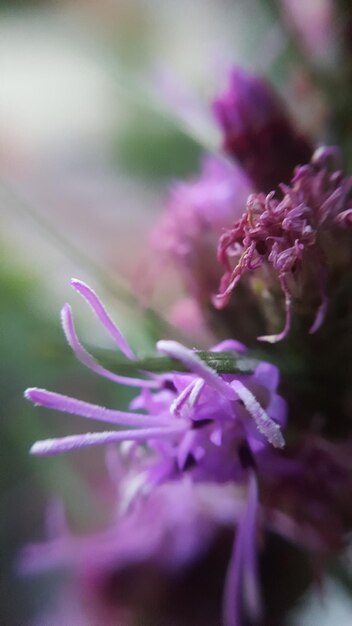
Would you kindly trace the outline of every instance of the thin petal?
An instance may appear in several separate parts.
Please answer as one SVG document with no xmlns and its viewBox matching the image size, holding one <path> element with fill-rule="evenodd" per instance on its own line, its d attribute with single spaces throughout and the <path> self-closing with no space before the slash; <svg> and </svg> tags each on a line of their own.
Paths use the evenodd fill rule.
<svg viewBox="0 0 352 626">
<path fill-rule="evenodd" d="M 256 521 L 258 509 L 258 486 L 256 476 L 251 473 L 249 481 L 248 495 L 246 513 L 242 523 L 244 527 L 243 542 L 243 589 L 245 606 L 248 613 L 252 620 L 256 623 L 258 620 L 262 606 L 258 585 L 257 541 L 256 538 Z"/>
<path fill-rule="evenodd" d="M 267 413 L 275 422 L 279 424 L 281 428 L 285 428 L 287 424 L 287 418 L 288 408 L 286 400 L 282 397 L 276 393 L 272 393 L 269 404 L 266 408 Z"/>
<path fill-rule="evenodd" d="M 239 381 L 235 380 L 231 384 L 238 396 L 244 404 L 247 410 L 253 418 L 258 429 L 275 448 L 284 448 L 285 442 L 279 425 L 271 419 L 261 406 L 253 394 Z"/>
<path fill-rule="evenodd" d="M 171 404 L 170 409 L 171 414 L 176 415 L 180 414 L 183 407 L 190 395 L 194 385 L 194 381 L 192 381 L 188 386 L 184 388 Z"/>
<path fill-rule="evenodd" d="M 212 352 L 235 351 L 235 352 L 244 353 L 247 351 L 247 347 L 242 343 L 236 340 L 230 339 L 226 339 L 212 347 L 211 350 Z"/>
<path fill-rule="evenodd" d="M 260 336 L 256 338 L 260 341 L 264 341 L 270 343 L 276 343 L 280 341 L 285 338 L 288 334 L 290 330 L 292 321 L 292 303 L 291 298 L 286 292 L 285 297 L 285 322 L 283 330 L 279 334 Z"/>
<path fill-rule="evenodd" d="M 25 397 L 34 403 L 45 407 L 67 413 L 81 416 L 90 419 L 111 423 L 117 425 L 148 427 L 161 426 L 167 427 L 175 425 L 179 422 L 168 415 L 163 416 L 157 415 L 146 415 L 109 409 L 60 394 L 37 388 L 26 389 Z"/>
<path fill-rule="evenodd" d="M 256 532 L 256 519 L 258 508 L 258 489 L 255 474 L 250 474 L 246 505 L 238 523 L 234 545 L 226 579 L 224 595 L 224 621 L 227 626 L 242 626 L 241 609 L 243 603 L 253 619 L 258 618 L 261 604 L 257 584 L 257 555 Z M 243 599 L 240 597 L 243 590 Z"/>
<path fill-rule="evenodd" d="M 205 383 L 205 381 L 201 379 L 197 379 L 199 380 L 196 380 L 190 395 L 189 398 L 188 403 L 191 408 L 195 406 L 195 405 L 198 401 L 200 395 L 204 387 Z"/>
<path fill-rule="evenodd" d="M 205 382 L 201 379 L 193 379 L 180 393 L 172 403 L 170 408 L 170 412 L 176 415 L 181 414 L 183 406 L 187 403 L 188 407 L 192 407 L 196 401 L 203 386 Z"/>
<path fill-rule="evenodd" d="M 241 604 L 240 592 L 243 557 L 242 558 L 243 546 L 243 542 L 242 538 L 244 533 L 243 524 L 239 523 L 237 527 L 236 536 L 225 582 L 223 607 L 224 623 L 228 626 L 241 626 L 241 618 L 240 614 Z"/>
<path fill-rule="evenodd" d="M 100 375 L 115 382 L 131 386 L 142 387 L 157 387 L 158 385 L 157 381 L 150 381 L 142 379 L 121 376 L 110 371 L 101 366 L 89 352 L 83 347 L 78 338 L 76 332 L 71 308 L 69 304 L 65 304 L 61 313 L 62 326 L 67 340 L 75 355 L 78 360 L 91 370 Z"/>
<path fill-rule="evenodd" d="M 147 441 L 150 439 L 154 439 L 168 438 L 181 435 L 188 427 L 187 422 L 180 420 L 179 426 L 170 428 L 154 428 L 130 430 L 112 431 L 75 435 L 62 438 L 42 440 L 35 443 L 30 449 L 30 453 L 37 456 L 51 456 L 79 449 L 100 445 L 104 445 L 126 441 Z"/>
<path fill-rule="evenodd" d="M 101 301 L 92 289 L 82 281 L 76 279 L 72 279 L 71 282 L 72 287 L 86 300 L 99 320 L 110 335 L 115 341 L 121 351 L 127 358 L 134 359 L 135 355 L 119 329 L 112 320 Z"/>
<path fill-rule="evenodd" d="M 165 340 L 157 342 L 157 349 L 161 352 L 181 362 L 191 371 L 192 371 L 202 378 L 208 384 L 224 396 L 230 399 L 234 399 L 234 394 L 231 388 L 213 369 L 209 367 L 199 358 L 195 352 L 187 348 L 181 344 L 175 341 L 166 341 Z"/>
<path fill-rule="evenodd" d="M 280 372 L 278 367 L 268 362 L 263 361 L 258 364 L 255 370 L 253 379 L 257 383 L 259 383 L 271 391 L 275 391 L 279 384 L 280 376 Z"/>
</svg>

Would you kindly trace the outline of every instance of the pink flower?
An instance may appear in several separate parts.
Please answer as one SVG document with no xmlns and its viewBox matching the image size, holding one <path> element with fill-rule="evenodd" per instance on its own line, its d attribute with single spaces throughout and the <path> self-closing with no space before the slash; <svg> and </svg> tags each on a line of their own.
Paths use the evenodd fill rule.
<svg viewBox="0 0 352 626">
<path fill-rule="evenodd" d="M 227 304 L 235 287 L 245 274 L 255 272 L 262 285 L 262 289 L 270 292 L 275 298 L 280 289 L 284 295 L 286 318 L 283 330 L 277 334 L 259 338 L 273 342 L 282 339 L 288 334 L 291 325 L 292 307 L 309 314 L 313 310 L 310 332 L 317 332 L 324 319 L 327 307 L 327 294 L 332 280 L 336 280 L 336 270 L 349 265 L 351 259 L 350 228 L 352 210 L 350 196 L 352 177 L 344 178 L 338 168 L 339 163 L 337 151 L 332 148 L 319 148 L 314 154 L 310 164 L 296 168 L 295 173 L 290 185 L 280 185 L 281 194 L 253 194 L 248 198 L 246 211 L 238 222 L 221 237 L 217 256 L 226 269 L 221 281 L 219 294 L 214 300 L 215 306 L 222 307 Z"/>
</svg>

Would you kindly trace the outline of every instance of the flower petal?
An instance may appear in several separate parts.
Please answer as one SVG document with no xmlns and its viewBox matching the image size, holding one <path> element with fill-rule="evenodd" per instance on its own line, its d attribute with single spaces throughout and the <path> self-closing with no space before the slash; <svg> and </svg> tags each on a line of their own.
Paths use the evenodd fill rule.
<svg viewBox="0 0 352 626">
<path fill-rule="evenodd" d="M 111 423 L 117 425 L 149 427 L 160 426 L 172 426 L 177 424 L 179 420 L 172 419 L 168 414 L 164 415 L 147 415 L 108 409 L 104 407 L 86 402 L 67 396 L 42 389 L 34 388 L 30 388 L 25 391 L 25 397 L 29 400 L 36 404 L 52 409 L 71 414 L 79 415 L 86 418 Z"/>
<path fill-rule="evenodd" d="M 204 381 L 221 394 L 229 399 L 234 399 L 235 397 L 233 390 L 214 370 L 209 367 L 199 358 L 195 352 L 187 348 L 181 344 L 175 341 L 169 341 L 163 340 L 157 342 L 157 349 L 161 352 L 183 363 L 188 368 L 202 378 Z"/>
<path fill-rule="evenodd" d="M 72 287 L 86 300 L 99 320 L 110 335 L 115 341 L 121 351 L 127 358 L 134 359 L 135 355 L 119 329 L 112 320 L 101 301 L 92 289 L 82 281 L 76 279 L 72 279 L 71 282 Z"/>
<path fill-rule="evenodd" d="M 37 441 L 30 449 L 30 453 L 37 456 L 50 456 L 67 452 L 83 448 L 127 441 L 146 441 L 154 438 L 158 439 L 178 436 L 184 432 L 188 426 L 186 422 L 180 420 L 179 425 L 171 428 L 154 428 L 130 430 L 110 431 L 88 433 L 60 438 Z"/>
<path fill-rule="evenodd" d="M 100 375 L 115 382 L 131 386 L 142 387 L 157 387 L 158 385 L 157 381 L 153 381 L 136 378 L 125 377 L 114 373 L 106 369 L 98 363 L 92 355 L 83 347 L 78 338 L 76 332 L 71 308 L 69 304 L 65 304 L 62 310 L 61 315 L 62 326 L 67 340 L 75 355 L 78 360 L 91 370 Z"/>
<path fill-rule="evenodd" d="M 240 381 L 234 380 L 231 385 L 238 395 L 244 404 L 246 409 L 250 413 L 254 420 L 258 429 L 275 448 L 282 448 L 286 445 L 279 425 L 268 416 L 255 397 Z"/>
</svg>

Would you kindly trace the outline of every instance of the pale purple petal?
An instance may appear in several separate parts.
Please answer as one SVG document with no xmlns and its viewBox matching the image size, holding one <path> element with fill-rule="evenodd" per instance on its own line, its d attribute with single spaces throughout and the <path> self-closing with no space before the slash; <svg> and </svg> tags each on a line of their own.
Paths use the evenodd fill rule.
<svg viewBox="0 0 352 626">
<path fill-rule="evenodd" d="M 318 552 L 326 550 L 326 546 L 321 536 L 315 531 L 313 527 L 305 525 L 303 527 L 288 515 L 279 510 L 272 510 L 269 518 L 267 521 L 269 528 L 283 537 L 290 542 L 297 545 L 302 546 L 310 551 L 316 551 Z"/>
<path fill-rule="evenodd" d="M 182 409 L 186 406 L 186 408 L 191 409 L 197 402 L 200 394 L 205 384 L 203 379 L 195 378 L 187 387 L 186 386 L 172 403 L 170 409 L 170 413 L 177 415 L 182 413 Z"/>
<path fill-rule="evenodd" d="M 252 473 L 249 478 L 247 502 L 238 524 L 234 543 L 233 552 L 231 557 L 225 584 L 224 597 L 224 619 L 226 626 L 241 626 L 242 622 L 241 615 L 241 591 L 243 585 L 245 607 L 253 618 L 258 617 L 260 606 L 260 601 L 257 584 L 257 563 L 256 550 L 257 544 L 255 535 L 256 531 L 256 519 L 258 508 L 258 490 L 256 476 Z"/>
<path fill-rule="evenodd" d="M 120 443 L 126 441 L 140 441 L 145 442 L 151 439 L 171 438 L 179 436 L 188 429 L 188 422 L 179 420 L 179 425 L 168 428 L 163 427 L 131 430 L 111 431 L 88 433 L 60 438 L 37 441 L 30 449 L 30 453 L 37 456 L 50 456 L 84 448 L 100 445 L 105 445 L 115 443 Z"/>
<path fill-rule="evenodd" d="M 269 403 L 266 409 L 267 414 L 276 422 L 280 425 L 281 428 L 285 428 L 287 424 L 288 405 L 285 399 L 276 393 L 272 393 Z"/>
<path fill-rule="evenodd" d="M 198 379 L 191 381 L 179 394 L 172 403 L 170 407 L 170 413 L 177 415 L 181 413 L 182 408 L 187 401 L 190 396 L 195 385 Z"/>
<path fill-rule="evenodd" d="M 270 363 L 264 361 L 259 363 L 255 370 L 254 377 L 255 382 L 259 383 L 271 391 L 275 391 L 278 386 L 280 377 L 280 373 L 278 367 Z"/>
<path fill-rule="evenodd" d="M 196 380 L 189 397 L 188 404 L 190 408 L 194 407 L 197 403 L 200 395 L 205 385 L 205 381 L 201 379 L 197 379 L 199 380 Z"/>
<path fill-rule="evenodd" d="M 186 432 L 180 443 L 178 447 L 177 456 L 177 463 L 180 470 L 182 471 L 184 467 L 187 460 L 188 456 L 192 450 L 194 443 L 194 441 L 197 435 L 196 431 L 192 430 L 188 430 L 190 431 Z"/>
<path fill-rule="evenodd" d="M 76 279 L 72 279 L 71 282 L 72 287 L 86 300 L 99 320 L 110 335 L 115 341 L 123 354 L 130 359 L 135 359 L 135 355 L 124 337 L 107 312 L 102 302 L 91 288 L 82 281 Z"/>
<path fill-rule="evenodd" d="M 92 355 L 83 347 L 78 338 L 76 332 L 71 308 L 69 304 L 65 304 L 61 313 L 62 326 L 67 340 L 75 355 L 78 360 L 91 370 L 100 375 L 115 382 L 131 386 L 144 387 L 157 387 L 158 385 L 157 381 L 150 381 L 137 378 L 132 378 L 119 375 L 112 372 L 106 369 L 98 363 Z"/>
<path fill-rule="evenodd" d="M 252 393 L 238 380 L 234 380 L 231 384 L 247 410 L 253 418 L 258 429 L 275 448 L 284 448 L 285 442 L 279 425 L 271 419 L 261 406 Z"/>
<path fill-rule="evenodd" d="M 198 357 L 196 353 L 177 342 L 173 341 L 163 341 L 165 340 L 157 342 L 157 349 L 161 352 L 183 363 L 188 369 L 204 379 L 204 381 L 221 394 L 230 399 L 234 399 L 235 396 L 231 388 L 215 371 L 208 366 Z"/>
<path fill-rule="evenodd" d="M 168 415 L 145 415 L 108 409 L 104 407 L 79 400 L 60 394 L 37 388 L 26 389 L 25 397 L 34 403 L 48 408 L 71 414 L 79 415 L 86 418 L 111 423 L 117 425 L 148 427 L 161 426 L 170 426 L 174 425 L 178 422 Z"/>
<path fill-rule="evenodd" d="M 257 622 L 261 612 L 261 599 L 258 586 L 257 540 L 256 535 L 256 520 L 258 509 L 258 486 L 256 476 L 251 474 L 249 480 L 249 484 L 247 505 L 245 517 L 242 522 L 244 527 L 243 542 L 243 588 L 245 607 L 249 615 L 254 622 Z"/>
<path fill-rule="evenodd" d="M 241 626 L 240 609 L 241 609 L 240 602 L 241 571 L 243 560 L 242 554 L 243 550 L 243 535 L 244 531 L 243 526 L 239 523 L 237 527 L 236 536 L 234 543 L 233 550 L 225 582 L 223 607 L 224 623 L 228 626 Z"/>
<path fill-rule="evenodd" d="M 245 353 L 247 351 L 247 347 L 242 343 L 236 340 L 232 339 L 226 339 L 212 347 L 210 350 L 214 352 L 233 351 L 241 353 Z"/>
</svg>

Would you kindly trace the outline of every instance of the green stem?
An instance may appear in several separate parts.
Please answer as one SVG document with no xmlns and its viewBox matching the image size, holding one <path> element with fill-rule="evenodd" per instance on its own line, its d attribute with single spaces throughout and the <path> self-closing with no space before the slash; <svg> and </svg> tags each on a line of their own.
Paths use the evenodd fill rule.
<svg viewBox="0 0 352 626">
<path fill-rule="evenodd" d="M 120 357 L 117 359 L 107 353 L 107 351 L 98 351 L 99 360 L 106 366 L 120 374 L 127 375 L 135 374 L 137 369 L 153 373 L 166 373 L 172 371 L 185 372 L 189 371 L 185 365 L 178 361 L 169 357 L 156 355 L 141 357 L 136 360 L 130 361 Z M 220 374 L 252 374 L 259 362 L 255 359 L 232 352 L 220 352 L 198 351 L 195 353 L 204 363 Z"/>
</svg>

